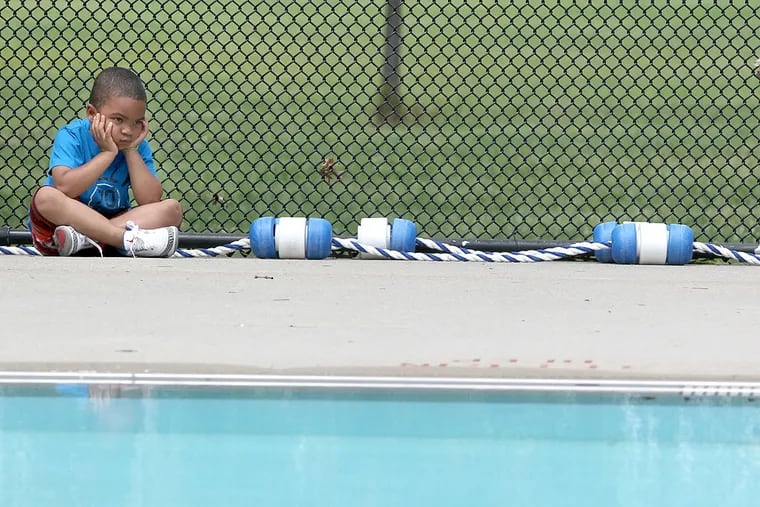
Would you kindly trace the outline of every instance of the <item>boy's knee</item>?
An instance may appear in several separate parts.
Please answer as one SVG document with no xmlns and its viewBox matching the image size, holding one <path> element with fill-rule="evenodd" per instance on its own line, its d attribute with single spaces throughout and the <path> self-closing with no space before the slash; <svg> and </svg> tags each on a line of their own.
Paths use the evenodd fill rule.
<svg viewBox="0 0 760 507">
<path fill-rule="evenodd" d="M 183 211 L 182 206 L 180 202 L 174 199 L 166 199 L 164 202 L 165 209 L 167 214 L 167 218 L 172 225 L 179 227 L 183 220 Z"/>
<path fill-rule="evenodd" d="M 51 186 L 43 186 L 38 188 L 32 197 L 34 205 L 44 216 L 48 211 L 59 206 L 61 199 L 66 197 L 63 193 Z"/>
</svg>

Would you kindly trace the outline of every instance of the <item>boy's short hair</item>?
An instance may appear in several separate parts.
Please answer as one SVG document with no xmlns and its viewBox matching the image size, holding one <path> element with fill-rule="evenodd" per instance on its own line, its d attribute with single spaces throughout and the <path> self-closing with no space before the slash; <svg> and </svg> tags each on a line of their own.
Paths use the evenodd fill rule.
<svg viewBox="0 0 760 507">
<path fill-rule="evenodd" d="M 105 68 L 96 78 L 90 94 L 89 103 L 98 108 L 102 107 L 109 98 L 116 97 L 126 97 L 147 102 L 147 97 L 144 85 L 142 81 L 136 73 L 130 69 L 118 67 Z"/>
</svg>

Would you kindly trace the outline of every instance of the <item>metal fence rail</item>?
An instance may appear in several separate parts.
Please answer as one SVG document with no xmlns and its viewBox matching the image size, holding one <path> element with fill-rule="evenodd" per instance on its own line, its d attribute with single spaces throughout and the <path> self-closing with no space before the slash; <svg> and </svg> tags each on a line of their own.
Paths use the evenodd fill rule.
<svg viewBox="0 0 760 507">
<path fill-rule="evenodd" d="M 353 234 L 364 216 L 402 217 L 416 222 L 424 236 L 499 238 L 588 239 L 594 225 L 606 219 L 656 221 L 692 225 L 702 241 L 755 241 L 760 235 L 755 211 L 758 195 L 758 84 L 751 68 L 759 49 L 760 18 L 749 0 L 693 3 L 664 1 L 546 2 L 351 0 L 183 1 L 115 3 L 11 0 L 0 6 L 0 225 L 24 228 L 29 196 L 43 178 L 55 129 L 83 114 L 92 78 L 103 66 L 128 65 L 144 78 L 149 92 L 150 139 L 168 193 L 184 202 L 187 231 L 219 233 L 246 232 L 249 222 L 261 216 L 319 216 L 331 221 L 337 234 Z M 340 178 L 325 179 L 319 171 L 325 158 L 333 158 Z"/>
</svg>

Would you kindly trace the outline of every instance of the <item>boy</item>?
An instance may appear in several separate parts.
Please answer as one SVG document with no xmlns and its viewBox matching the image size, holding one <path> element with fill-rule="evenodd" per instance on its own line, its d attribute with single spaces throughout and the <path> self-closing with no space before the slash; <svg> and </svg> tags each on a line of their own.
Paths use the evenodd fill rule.
<svg viewBox="0 0 760 507">
<path fill-rule="evenodd" d="M 146 140 L 148 124 L 145 118 L 147 93 L 137 74 L 126 68 L 112 67 L 102 71 L 95 80 L 86 109 L 86 119 L 78 119 L 60 129 L 54 141 L 46 181 L 35 191 L 30 204 L 30 225 L 34 245 L 42 255 L 69 256 L 85 248 L 95 247 L 102 252 L 102 245 L 109 245 L 124 251 L 128 255 L 144 257 L 169 257 L 175 254 L 183 212 L 180 203 L 173 199 L 162 200 L 163 189 L 157 177 L 150 146 Z M 129 189 L 131 188 L 137 207 L 130 207 Z"/>
</svg>

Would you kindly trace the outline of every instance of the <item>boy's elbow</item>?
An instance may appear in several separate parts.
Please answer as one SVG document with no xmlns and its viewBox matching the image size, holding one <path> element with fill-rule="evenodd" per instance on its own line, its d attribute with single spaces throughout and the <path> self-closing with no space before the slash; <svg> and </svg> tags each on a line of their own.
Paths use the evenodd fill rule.
<svg viewBox="0 0 760 507">
<path fill-rule="evenodd" d="M 54 180 L 53 185 L 52 186 L 70 198 L 74 198 L 78 197 L 79 193 L 74 190 L 71 185 L 67 184 L 67 182 L 61 182 Z"/>
<path fill-rule="evenodd" d="M 145 190 L 141 192 L 135 192 L 135 199 L 138 205 L 143 205 L 156 203 L 161 201 L 163 196 L 163 189 L 159 187 L 158 189 Z"/>
<path fill-rule="evenodd" d="M 51 171 L 53 186 L 55 188 L 67 196 L 73 198 L 79 197 L 79 189 L 73 187 L 73 183 L 69 177 L 70 173 L 70 169 L 62 166 L 56 166 Z"/>
</svg>

